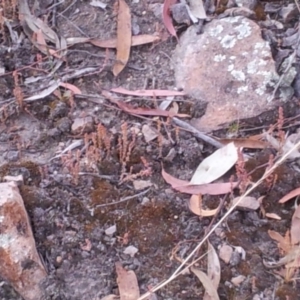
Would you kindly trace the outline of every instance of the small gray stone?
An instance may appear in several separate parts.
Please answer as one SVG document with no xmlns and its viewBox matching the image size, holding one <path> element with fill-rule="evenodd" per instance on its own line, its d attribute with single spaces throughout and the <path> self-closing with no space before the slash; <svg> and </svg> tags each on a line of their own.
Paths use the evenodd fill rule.
<svg viewBox="0 0 300 300">
<path fill-rule="evenodd" d="M 80 134 L 89 133 L 93 131 L 94 129 L 94 121 L 92 117 L 90 116 L 86 116 L 88 117 L 77 118 L 73 121 L 72 128 L 72 133 L 75 134 Z"/>
<path fill-rule="evenodd" d="M 112 225 L 114 226 L 111 226 L 105 230 L 105 234 L 108 236 L 112 236 L 116 231 L 117 227 L 116 229 L 116 225 Z"/>
<path fill-rule="evenodd" d="M 19 152 L 17 151 L 8 151 L 7 155 L 6 156 L 7 160 L 12 161 L 17 161 L 19 158 Z"/>
<path fill-rule="evenodd" d="M 61 118 L 57 123 L 57 127 L 62 133 L 66 133 L 70 132 L 71 126 L 71 120 L 67 117 L 63 117 L 65 118 Z"/>
</svg>

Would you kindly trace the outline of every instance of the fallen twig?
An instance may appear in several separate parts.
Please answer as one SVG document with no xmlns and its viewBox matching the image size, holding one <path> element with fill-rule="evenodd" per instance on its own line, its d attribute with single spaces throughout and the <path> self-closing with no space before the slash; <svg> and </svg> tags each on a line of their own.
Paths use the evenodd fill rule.
<svg viewBox="0 0 300 300">
<path fill-rule="evenodd" d="M 191 132 L 197 137 L 206 142 L 214 146 L 214 147 L 221 148 L 224 146 L 222 143 L 211 137 L 199 131 L 194 127 L 186 122 L 175 117 L 171 119 L 176 125 L 181 127 Z"/>
</svg>

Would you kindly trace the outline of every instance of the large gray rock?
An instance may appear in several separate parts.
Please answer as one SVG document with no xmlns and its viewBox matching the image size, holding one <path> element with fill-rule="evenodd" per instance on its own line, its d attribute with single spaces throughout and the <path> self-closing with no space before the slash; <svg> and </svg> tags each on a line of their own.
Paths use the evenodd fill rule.
<svg viewBox="0 0 300 300">
<path fill-rule="evenodd" d="M 192 122 L 200 130 L 208 131 L 218 129 L 221 124 L 256 116 L 274 107 L 273 94 L 274 89 L 279 79 L 271 53 L 269 44 L 262 39 L 260 28 L 255 22 L 243 17 L 230 17 L 222 19 L 216 19 L 204 26 L 204 34 L 196 35 L 197 27 L 190 27 L 182 36 L 173 56 L 175 64 L 175 75 L 177 87 L 183 88 L 186 93 L 201 101 L 209 103 L 205 115 L 201 118 Z"/>
</svg>

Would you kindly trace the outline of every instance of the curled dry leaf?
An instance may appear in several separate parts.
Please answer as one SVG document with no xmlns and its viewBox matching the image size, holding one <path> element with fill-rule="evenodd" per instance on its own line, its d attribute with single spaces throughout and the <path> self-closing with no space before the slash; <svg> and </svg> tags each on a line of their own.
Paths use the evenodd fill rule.
<svg viewBox="0 0 300 300">
<path fill-rule="evenodd" d="M 204 217 L 214 216 L 218 211 L 219 207 L 215 209 L 209 210 L 203 209 L 202 206 L 202 199 L 201 195 L 192 195 L 189 201 L 189 209 L 195 214 L 199 216 Z"/>
<path fill-rule="evenodd" d="M 116 265 L 117 281 L 118 286 L 120 295 L 120 300 L 135 300 L 139 298 L 140 294 L 140 293 L 136 276 L 134 272 L 135 271 L 130 270 L 128 271 L 123 268 L 120 262 L 118 262 L 114 265 Z"/>
<path fill-rule="evenodd" d="M 117 35 L 117 46 L 116 61 L 113 68 L 113 73 L 115 77 L 123 70 L 127 63 L 130 55 L 131 41 L 131 33 L 132 35 L 131 26 L 131 15 L 129 7 L 124 0 L 119 0 L 118 14 Z"/>
<path fill-rule="evenodd" d="M 162 175 L 165 181 L 171 185 L 174 189 L 183 193 L 191 194 L 192 195 L 203 194 L 218 195 L 225 194 L 230 192 L 237 186 L 237 182 L 221 183 L 204 184 L 198 185 L 192 185 L 187 181 L 181 180 L 174 177 L 169 174 L 163 169 L 162 170 Z"/>
</svg>

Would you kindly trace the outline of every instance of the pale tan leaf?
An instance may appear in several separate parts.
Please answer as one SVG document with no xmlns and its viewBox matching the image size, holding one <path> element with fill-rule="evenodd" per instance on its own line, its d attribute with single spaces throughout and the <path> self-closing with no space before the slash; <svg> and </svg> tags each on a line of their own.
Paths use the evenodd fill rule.
<svg viewBox="0 0 300 300">
<path fill-rule="evenodd" d="M 220 281 L 221 274 L 221 270 L 219 258 L 214 248 L 208 240 L 208 242 L 207 266 L 208 268 L 207 275 L 216 291 L 217 291 Z M 215 298 L 213 298 L 211 294 L 206 291 L 204 295 L 203 300 L 215 300 Z"/>
<path fill-rule="evenodd" d="M 295 189 L 290 192 L 279 200 L 279 203 L 284 203 L 293 198 L 300 195 L 300 188 L 296 188 L 298 189 Z"/>
<path fill-rule="evenodd" d="M 113 73 L 115 77 L 123 70 L 127 63 L 130 55 L 131 43 L 131 15 L 129 6 L 126 4 L 125 0 L 119 0 L 118 16 L 117 33 L 117 47 L 116 60 L 113 69 Z"/>
<path fill-rule="evenodd" d="M 291 244 L 294 245 L 298 244 L 300 241 L 300 206 L 299 204 L 295 211 L 292 218 L 291 229 L 290 233 L 291 235 Z"/>
<path fill-rule="evenodd" d="M 73 38 L 67 41 L 71 44 L 86 42 L 89 42 L 94 45 L 101 48 L 116 48 L 117 46 L 117 40 L 116 38 L 105 40 L 95 39 L 89 40 L 85 38 Z M 156 35 L 144 34 L 145 35 L 140 35 L 132 36 L 131 39 L 131 46 L 137 46 L 150 43 L 156 42 L 160 40 L 160 37 Z"/>
<path fill-rule="evenodd" d="M 234 166 L 238 159 L 238 152 L 236 147 L 233 142 L 217 150 L 212 154 L 203 160 L 197 168 L 189 184 L 205 184 L 210 183 L 220 177 L 224 174 Z"/>
<path fill-rule="evenodd" d="M 281 220 L 281 217 L 275 213 L 266 213 L 265 216 L 269 218 L 277 220 Z"/>
<path fill-rule="evenodd" d="M 121 263 L 117 262 L 116 264 L 117 282 L 119 289 L 120 296 L 120 300 L 137 300 L 140 295 L 139 287 L 138 286 L 138 282 L 135 274 L 134 271 L 130 270 L 128 271 L 123 268 Z"/>
<path fill-rule="evenodd" d="M 196 275 L 204 287 L 207 294 L 212 298 L 209 299 L 218 300 L 219 300 L 219 297 L 217 291 L 212 282 L 212 281 L 205 273 L 198 269 L 194 267 L 191 267 L 191 271 Z"/>
</svg>

